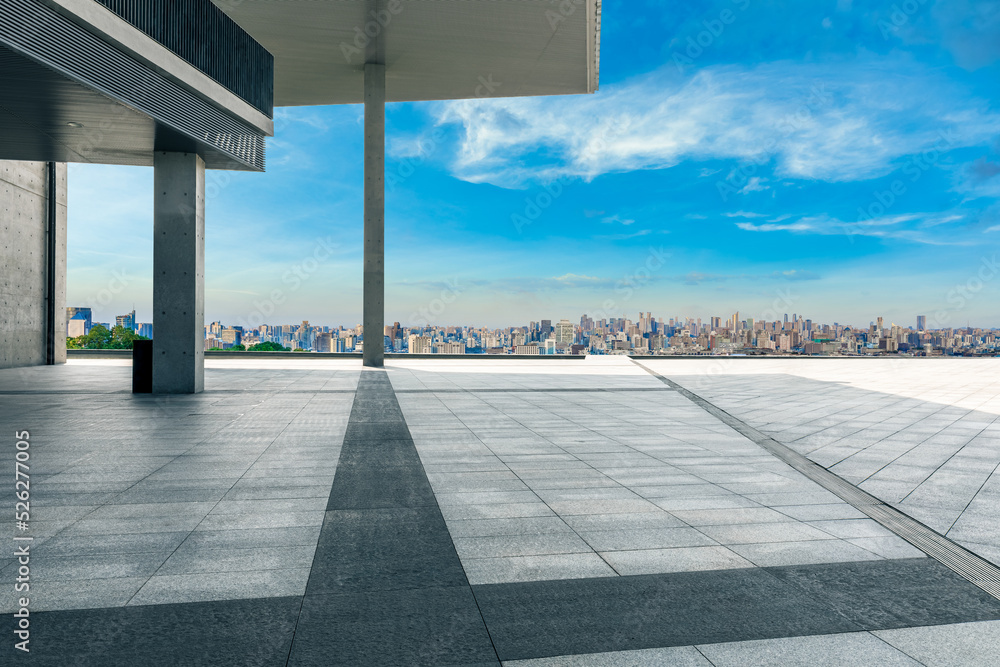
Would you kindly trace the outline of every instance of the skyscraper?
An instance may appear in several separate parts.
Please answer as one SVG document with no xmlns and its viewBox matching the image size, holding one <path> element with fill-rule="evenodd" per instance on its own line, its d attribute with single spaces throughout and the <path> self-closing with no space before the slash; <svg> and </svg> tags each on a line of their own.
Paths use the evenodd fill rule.
<svg viewBox="0 0 1000 667">
<path fill-rule="evenodd" d="M 562 343 L 568 345 L 572 345 L 574 338 L 574 332 L 572 323 L 566 319 L 562 319 L 557 323 L 555 331 L 555 339 L 557 343 Z"/>
<path fill-rule="evenodd" d="M 926 315 L 917 315 L 917 323 L 916 327 L 918 331 L 926 331 Z"/>
<path fill-rule="evenodd" d="M 116 321 L 115 326 L 120 326 L 130 331 L 135 331 L 135 326 L 136 322 L 135 317 L 135 310 L 133 309 L 130 313 L 116 316 Z"/>
</svg>

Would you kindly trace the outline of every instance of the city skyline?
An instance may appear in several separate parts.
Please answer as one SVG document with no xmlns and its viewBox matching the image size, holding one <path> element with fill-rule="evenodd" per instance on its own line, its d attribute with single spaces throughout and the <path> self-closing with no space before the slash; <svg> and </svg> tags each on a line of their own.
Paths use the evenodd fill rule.
<svg viewBox="0 0 1000 667">
<path fill-rule="evenodd" d="M 778 13 L 745 0 L 687 3 L 664 13 L 661 4 L 604 3 L 600 95 L 390 104 L 387 111 L 386 320 L 403 321 L 447 294 L 446 319 L 500 326 L 542 312 L 669 310 L 688 312 L 766 311 L 782 294 L 823 321 L 866 322 L 875 311 L 897 322 L 947 309 L 955 325 L 1000 326 L 995 248 L 1000 234 L 1000 71 L 989 19 L 966 21 L 966 3 L 926 2 L 913 13 L 894 14 L 891 5 L 860 0 L 800 3 Z M 282 302 L 269 305 L 280 319 L 361 321 L 361 107 L 279 108 L 276 139 L 268 139 L 268 174 L 207 173 L 206 318 L 249 319 L 279 289 Z M 151 169 L 71 164 L 69 184 L 68 303 L 82 303 L 108 293 L 107 307 L 123 313 L 134 301 L 143 320 L 151 302 Z"/>
</svg>

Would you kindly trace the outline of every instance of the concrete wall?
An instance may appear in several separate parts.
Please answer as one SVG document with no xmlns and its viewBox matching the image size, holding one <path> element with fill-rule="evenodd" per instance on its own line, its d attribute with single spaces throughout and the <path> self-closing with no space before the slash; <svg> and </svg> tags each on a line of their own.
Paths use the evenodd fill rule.
<svg viewBox="0 0 1000 667">
<path fill-rule="evenodd" d="M 47 182 L 46 162 L 0 161 L 0 368 L 46 364 L 47 296 L 46 262 Z M 58 164 L 57 169 L 57 194 L 55 319 L 53 323 L 56 335 L 56 363 L 65 362 L 66 228 L 67 213 L 66 164 Z"/>
</svg>

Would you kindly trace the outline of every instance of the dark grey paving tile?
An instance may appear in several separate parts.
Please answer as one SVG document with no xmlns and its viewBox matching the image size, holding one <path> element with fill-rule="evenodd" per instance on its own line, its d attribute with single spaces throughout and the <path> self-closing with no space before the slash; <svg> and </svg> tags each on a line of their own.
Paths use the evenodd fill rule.
<svg viewBox="0 0 1000 667">
<path fill-rule="evenodd" d="M 339 466 L 330 495 L 327 510 L 348 509 L 383 508 L 437 506 L 434 494 L 423 470 L 419 465 L 391 466 L 383 466 L 373 462 Z"/>
<path fill-rule="evenodd" d="M 328 512 L 320 537 L 307 590 L 308 594 L 354 592 L 466 585 L 465 575 L 444 521 L 436 507 L 418 508 L 345 510 Z"/>
<path fill-rule="evenodd" d="M 869 630 L 874 630 L 1000 619 L 1000 601 L 931 558 L 910 559 L 773 568 L 767 570 L 782 580 L 816 597 L 845 617 Z"/>
<path fill-rule="evenodd" d="M 307 595 L 304 599 L 288 666 L 319 665 L 364 665 L 368 667 L 444 667 L 464 665 L 500 665 L 469 586 L 413 590 L 371 591 L 340 595 Z"/>
<path fill-rule="evenodd" d="M 32 615 L 31 664 L 61 667 L 68 664 L 89 665 L 140 665 L 171 664 L 196 666 L 221 665 L 258 665 L 262 667 L 283 664 L 287 657 L 301 600 L 298 596 L 216 602 L 42 612 Z"/>
<path fill-rule="evenodd" d="M 855 631 L 861 628 L 797 587 L 785 583 L 759 568 L 723 571 L 473 586 L 476 597 L 502 661 L 556 655 L 613 651 Z"/>
</svg>

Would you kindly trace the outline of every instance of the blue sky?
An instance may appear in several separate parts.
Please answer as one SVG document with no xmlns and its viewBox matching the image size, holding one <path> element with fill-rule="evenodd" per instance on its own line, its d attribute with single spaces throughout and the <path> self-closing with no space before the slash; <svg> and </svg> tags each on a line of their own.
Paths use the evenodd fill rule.
<svg viewBox="0 0 1000 667">
<path fill-rule="evenodd" d="M 918 313 L 941 326 L 1000 326 L 1000 268 L 995 265 L 1000 236 L 1000 1 L 935 0 L 896 2 L 727 0 L 667 3 L 658 0 L 603 0 L 601 91 L 591 96 L 499 99 L 389 105 L 387 112 L 386 321 L 507 327 L 535 320 L 598 316 L 727 317 L 735 311 L 759 319 L 797 312 L 816 321 L 866 325 L 876 317 L 912 326 Z M 247 324 L 296 322 L 354 326 L 361 320 L 362 107 L 280 108 L 264 174 L 208 172 L 205 319 Z M 152 317 L 152 169 L 70 165 L 68 305 L 92 306 L 99 321 L 136 307 L 140 322 Z"/>
</svg>

